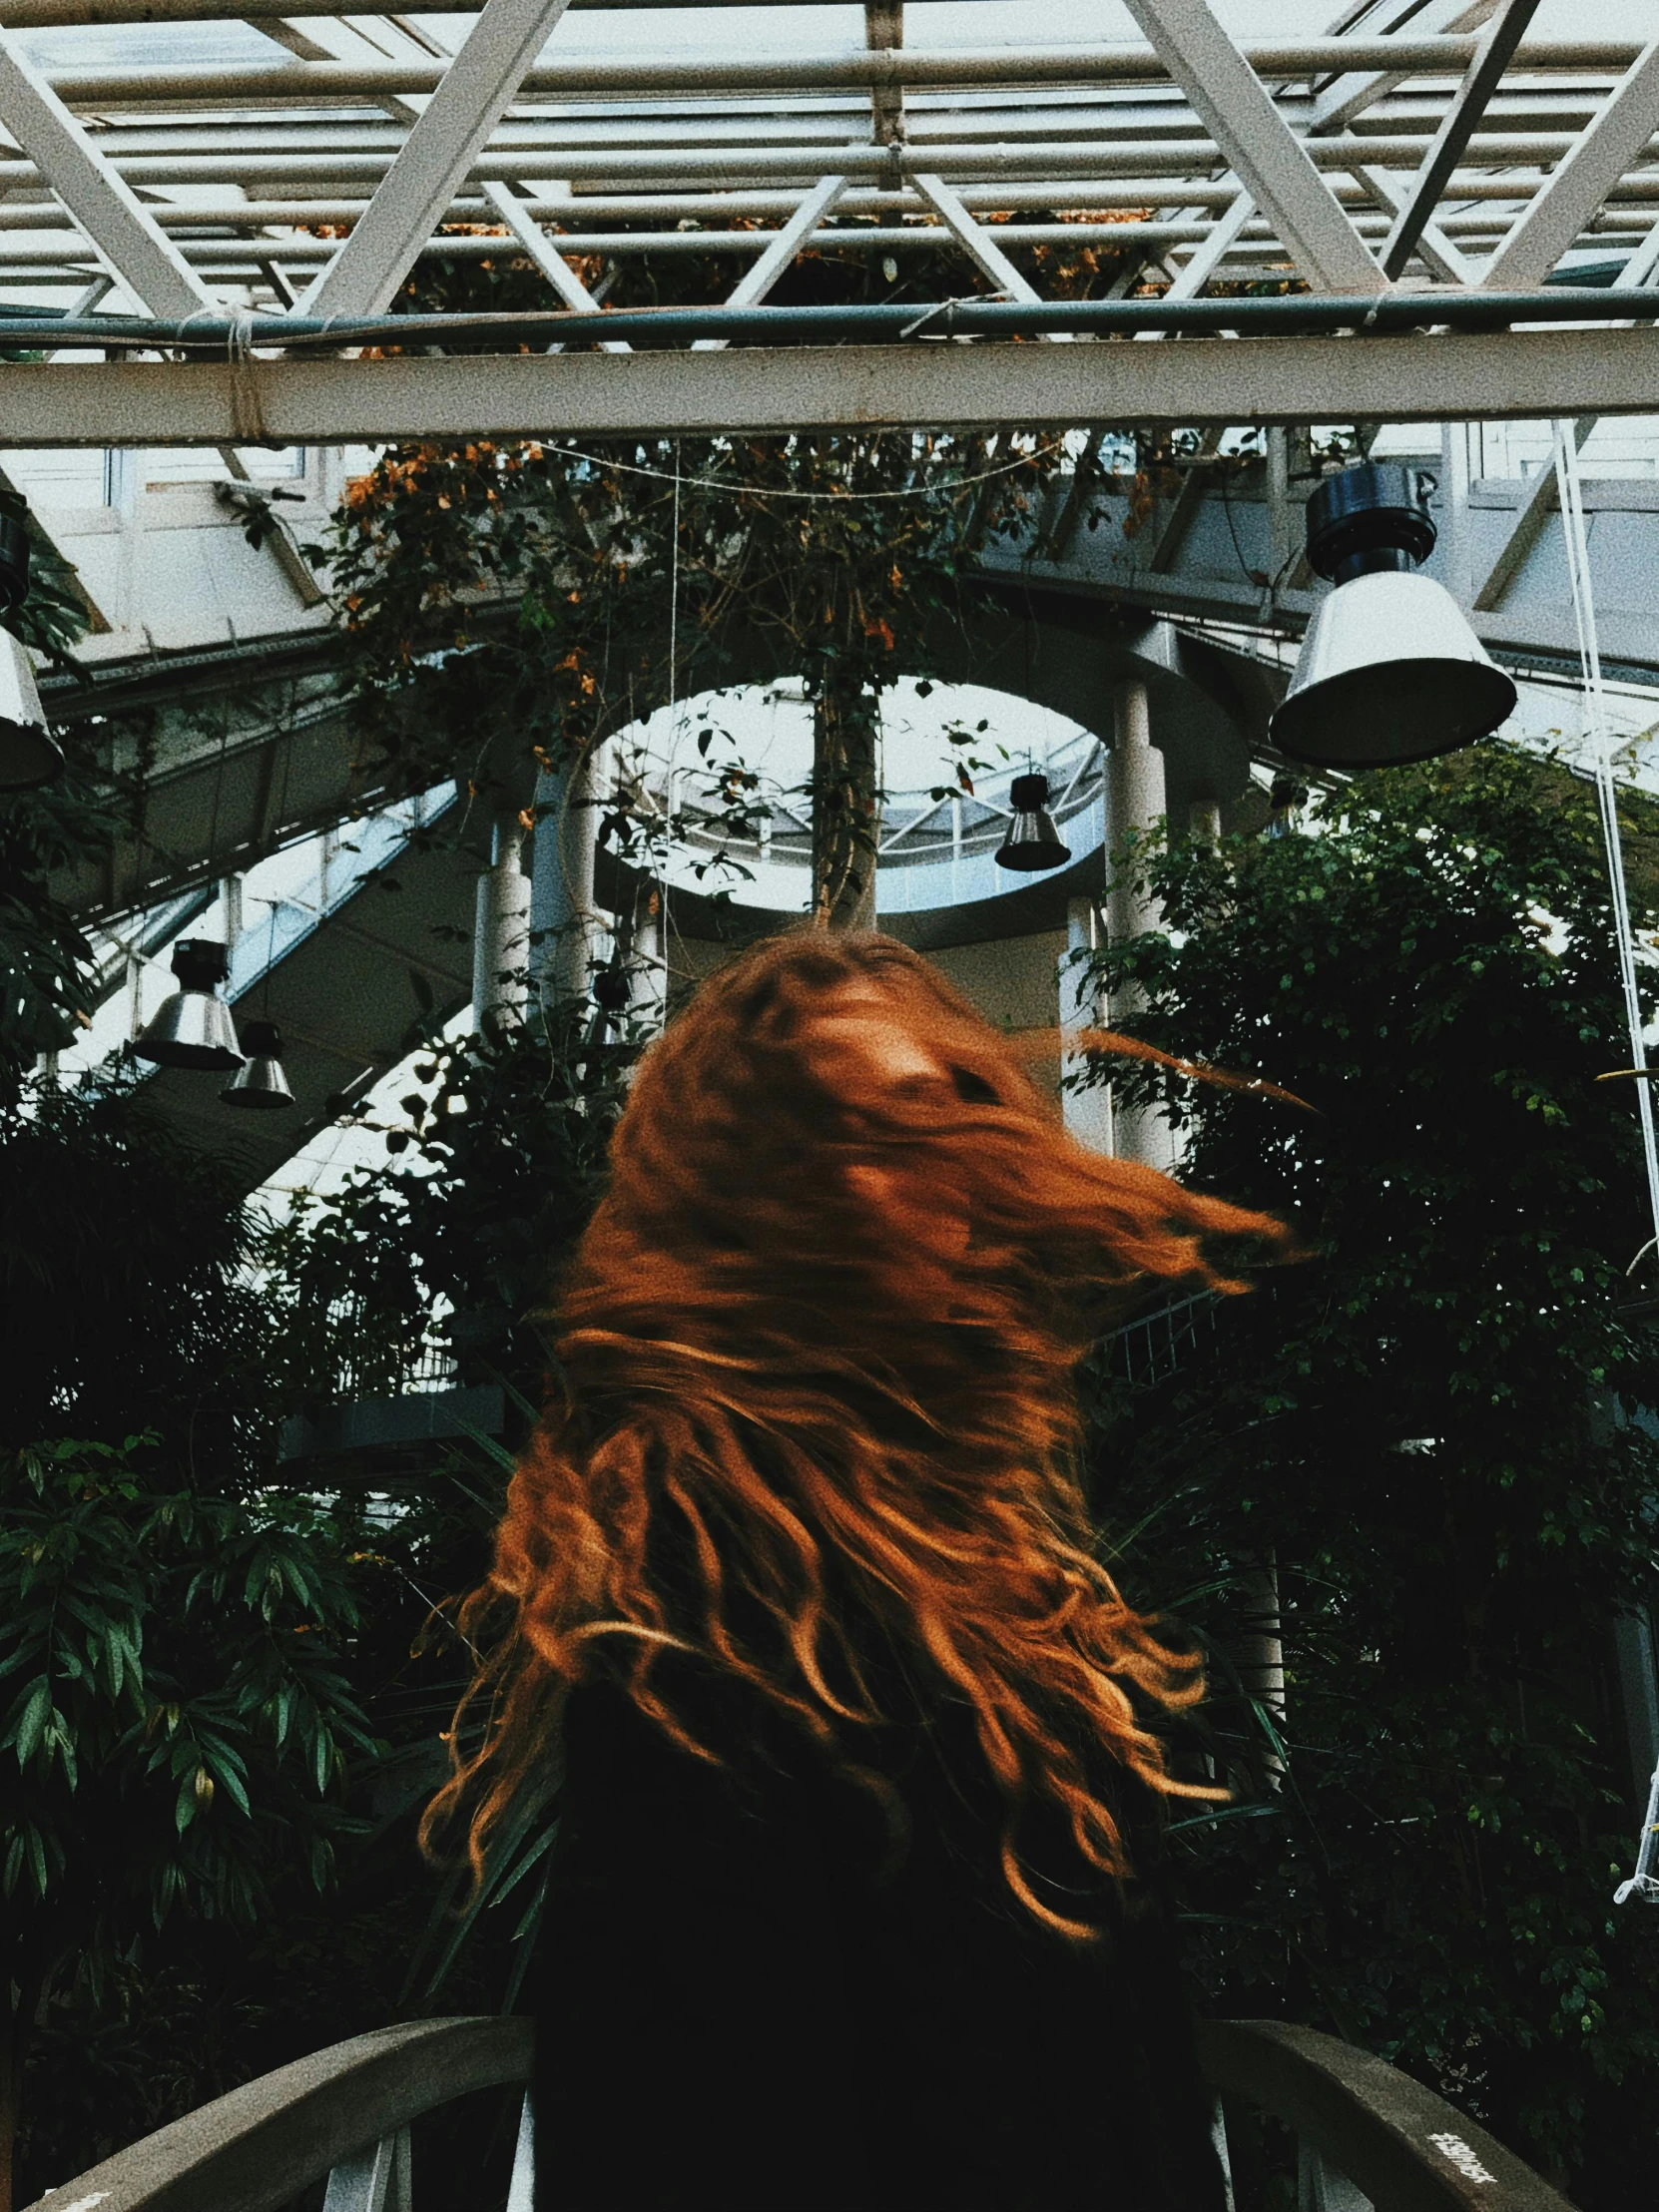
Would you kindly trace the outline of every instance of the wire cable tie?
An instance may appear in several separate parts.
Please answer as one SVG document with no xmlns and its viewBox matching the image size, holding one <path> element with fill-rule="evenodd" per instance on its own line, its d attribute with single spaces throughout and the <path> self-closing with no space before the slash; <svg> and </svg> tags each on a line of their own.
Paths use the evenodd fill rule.
<svg viewBox="0 0 1659 2212">
<path fill-rule="evenodd" d="M 953 296 L 927 307 L 911 322 L 901 327 L 899 334 L 900 340 L 906 340 L 923 332 L 940 316 L 944 317 L 943 335 L 949 336 L 954 333 L 955 310 L 962 306 L 1006 299 L 1011 295 L 1003 288 L 993 293 Z"/>
</svg>

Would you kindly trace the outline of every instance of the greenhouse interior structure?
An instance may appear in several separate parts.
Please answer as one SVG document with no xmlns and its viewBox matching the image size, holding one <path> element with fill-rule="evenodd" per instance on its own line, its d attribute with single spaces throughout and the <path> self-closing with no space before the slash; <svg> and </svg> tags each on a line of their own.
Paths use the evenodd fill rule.
<svg viewBox="0 0 1659 2212">
<path fill-rule="evenodd" d="M 1659 4 L 1645 0 L 419 0 L 379 17 L 312 0 L 10 0 L 0 51 L 0 2212 L 1652 2212 L 1659 2203 Z M 745 1698 L 730 1756 L 698 1733 Z"/>
</svg>

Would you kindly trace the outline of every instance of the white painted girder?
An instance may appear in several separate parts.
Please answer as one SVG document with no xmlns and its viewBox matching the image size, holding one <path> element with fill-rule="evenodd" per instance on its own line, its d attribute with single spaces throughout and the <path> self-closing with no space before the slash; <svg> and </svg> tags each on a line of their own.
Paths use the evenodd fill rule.
<svg viewBox="0 0 1659 2212">
<path fill-rule="evenodd" d="M 1528 289 L 1543 281 L 1623 177 L 1649 155 L 1654 134 L 1659 130 L 1659 36 L 1654 37 L 1603 107 L 1531 201 L 1515 227 L 1482 272 L 1482 281 L 1490 289 Z"/>
<path fill-rule="evenodd" d="M 0 122 L 30 157 L 114 277 L 153 315 L 180 318 L 217 303 L 214 295 L 123 178 L 28 59 L 17 38 L 0 29 Z"/>
<path fill-rule="evenodd" d="M 1354 230 L 1267 89 L 1220 24 L 1206 0 L 1124 0 L 1131 13 L 1245 185 L 1272 221 L 1313 289 L 1357 295 L 1385 288 L 1386 278 Z"/>
<path fill-rule="evenodd" d="M 383 311 L 450 205 L 458 185 L 512 103 L 522 79 L 564 13 L 569 0 L 488 0 L 352 231 L 333 260 L 308 288 L 295 311 L 306 314 L 361 314 Z"/>
<path fill-rule="evenodd" d="M 1172 423 L 1483 419 L 1651 412 L 1659 385 L 1659 331 L 1601 327 L 1404 336 L 1194 339 L 1162 345 L 1101 341 L 1060 346 L 938 342 L 741 347 L 715 354 L 666 349 L 630 353 L 276 360 L 9 364 L 0 367 L 0 447 L 221 444 L 235 442 L 250 403 L 277 443 L 334 444 L 411 437 L 763 433 L 822 427 L 1023 425 L 1058 429 L 1089 421 Z"/>
</svg>

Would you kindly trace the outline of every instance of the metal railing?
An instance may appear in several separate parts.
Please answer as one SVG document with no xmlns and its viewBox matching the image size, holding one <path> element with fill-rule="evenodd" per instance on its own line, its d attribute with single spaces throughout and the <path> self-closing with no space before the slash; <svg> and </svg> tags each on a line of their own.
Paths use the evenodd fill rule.
<svg viewBox="0 0 1659 2212">
<path fill-rule="evenodd" d="M 413 2180 L 408 2128 L 414 2120 L 469 2092 L 528 2081 L 534 2029 L 525 2017 L 436 2019 L 385 2028 L 332 2046 L 251 2082 L 137 2143 L 38 2200 L 26 2212 L 276 2212 L 326 2178 L 325 2212 L 411 2212 Z M 1199 2047 L 1207 2078 L 1221 2099 L 1238 2099 L 1288 2124 L 1298 2137 L 1303 2212 L 1572 2212 L 1565 2199 L 1482 2129 L 1420 2083 L 1358 2047 L 1303 2026 L 1269 2021 L 1204 2022 Z M 533 2212 L 532 2137 L 526 2098 L 506 2212 Z"/>
</svg>

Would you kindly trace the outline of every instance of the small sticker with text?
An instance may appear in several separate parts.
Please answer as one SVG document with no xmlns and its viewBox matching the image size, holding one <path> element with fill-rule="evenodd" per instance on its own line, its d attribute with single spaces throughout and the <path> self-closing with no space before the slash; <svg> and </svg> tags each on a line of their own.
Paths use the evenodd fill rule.
<svg viewBox="0 0 1659 2212">
<path fill-rule="evenodd" d="M 1427 2140 L 1467 2179 L 1474 2183 L 1496 2185 L 1497 2178 L 1484 2167 L 1477 2156 L 1461 2137 L 1451 2133 L 1432 2133 Z"/>
</svg>

